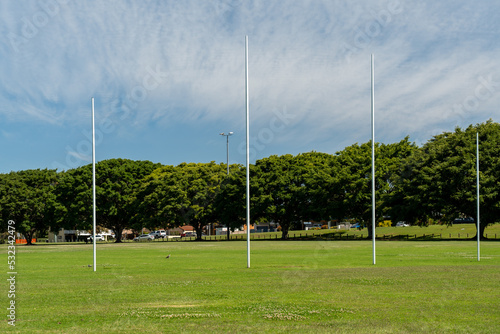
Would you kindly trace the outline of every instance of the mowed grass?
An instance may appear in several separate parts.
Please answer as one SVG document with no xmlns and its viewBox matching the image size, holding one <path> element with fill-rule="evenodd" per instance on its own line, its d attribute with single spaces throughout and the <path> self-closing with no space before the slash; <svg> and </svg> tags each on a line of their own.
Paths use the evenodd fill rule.
<svg viewBox="0 0 500 334">
<path fill-rule="evenodd" d="M 377 227 L 376 234 L 378 239 L 392 239 L 390 238 L 405 239 L 446 240 L 452 239 L 454 240 L 467 239 L 472 239 L 476 237 L 477 228 L 475 224 L 467 224 L 441 225 L 437 224 L 424 227 L 417 226 L 403 227 Z M 360 229 L 352 228 L 348 230 L 331 228 L 333 229 L 306 230 L 290 230 L 288 235 L 290 239 L 297 239 L 315 237 L 325 235 L 324 238 L 337 239 L 355 239 L 367 238 L 368 232 L 367 228 Z M 282 232 L 265 232 L 261 233 L 251 233 L 251 240 L 277 239 L 281 238 Z M 491 240 L 500 239 L 500 223 L 496 223 L 488 226 L 485 230 L 485 236 Z M 216 236 L 205 236 L 204 238 L 208 240 L 226 240 L 226 235 L 220 235 Z M 231 234 L 232 240 L 241 240 L 246 239 L 246 234 Z M 195 237 L 190 237 L 185 240 L 195 240 Z M 164 240 L 157 240 L 158 243 Z"/>
<path fill-rule="evenodd" d="M 372 265 L 372 243 L 368 241 L 260 241 L 251 243 L 251 268 L 247 268 L 246 242 L 191 242 L 98 244 L 97 271 L 87 266 L 93 262 L 92 246 L 81 244 L 16 246 L 16 327 L 7 325 L 8 289 L 5 279 L 1 296 L 5 320 L 0 331 L 26 333 L 205 333 L 289 333 L 500 333 L 500 242 L 481 242 L 481 261 L 477 261 L 477 243 L 469 241 L 449 241 L 419 242 L 393 241 L 377 242 L 377 265 Z M 7 250 L 4 244 L 2 250 L 5 276 L 7 276 Z"/>
</svg>

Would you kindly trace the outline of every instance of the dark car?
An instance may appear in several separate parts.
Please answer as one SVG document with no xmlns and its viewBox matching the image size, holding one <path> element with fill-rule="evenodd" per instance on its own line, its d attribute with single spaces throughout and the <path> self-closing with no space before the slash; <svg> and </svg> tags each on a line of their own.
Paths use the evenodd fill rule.
<svg viewBox="0 0 500 334">
<path fill-rule="evenodd" d="M 453 224 L 471 224 L 475 223 L 475 222 L 474 218 L 470 217 L 466 217 L 468 218 L 458 218 L 454 219 Z"/>
</svg>

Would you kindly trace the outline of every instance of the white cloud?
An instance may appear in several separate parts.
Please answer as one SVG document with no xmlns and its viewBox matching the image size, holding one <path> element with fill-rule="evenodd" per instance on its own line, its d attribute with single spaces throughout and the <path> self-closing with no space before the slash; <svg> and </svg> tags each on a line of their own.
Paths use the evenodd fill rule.
<svg viewBox="0 0 500 334">
<path fill-rule="evenodd" d="M 14 122 L 37 120 L 43 123 L 76 124 L 87 122 L 84 116 L 91 96 L 95 96 L 104 116 L 120 123 L 124 134 L 133 126 L 145 129 L 153 123 L 169 126 L 186 125 L 195 122 L 221 122 L 241 126 L 241 114 L 244 110 L 244 36 L 249 35 L 251 117 L 254 128 L 267 127 L 274 114 L 272 110 L 285 108 L 295 116 L 269 147 L 289 143 L 291 148 L 326 141 L 340 133 L 339 143 L 369 140 L 370 100 L 370 53 L 376 56 L 376 102 L 380 140 L 396 140 L 408 134 L 424 139 L 434 129 L 462 122 L 484 121 L 481 110 L 458 118 L 450 112 L 454 104 L 460 103 L 477 88 L 479 76 L 486 76 L 498 67 L 500 23 L 495 19 L 500 5 L 490 2 L 445 1 L 409 3 L 395 0 L 379 1 L 235 1 L 225 0 L 210 2 L 200 0 L 167 2 L 149 1 L 47 1 L 54 6 L 49 11 L 37 2 L 20 3 L 12 0 L 0 3 L 0 50 L 0 115 Z M 158 68 L 165 74 L 158 87 L 144 87 L 149 68 Z M 481 104 L 489 110 L 499 110 L 499 93 Z"/>
</svg>

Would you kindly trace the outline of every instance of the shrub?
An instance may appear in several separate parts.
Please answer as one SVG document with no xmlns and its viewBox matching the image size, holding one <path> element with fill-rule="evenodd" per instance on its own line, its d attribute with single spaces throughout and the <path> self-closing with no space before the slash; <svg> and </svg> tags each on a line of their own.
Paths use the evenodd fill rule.
<svg viewBox="0 0 500 334">
<path fill-rule="evenodd" d="M 384 220 L 383 222 L 379 222 L 377 226 L 380 227 L 390 227 L 392 224 L 393 223 L 389 220 Z"/>
</svg>

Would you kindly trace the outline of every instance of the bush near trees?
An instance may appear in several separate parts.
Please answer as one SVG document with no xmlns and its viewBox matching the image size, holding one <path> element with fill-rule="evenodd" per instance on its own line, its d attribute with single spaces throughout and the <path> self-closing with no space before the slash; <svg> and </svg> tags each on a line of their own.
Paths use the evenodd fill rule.
<svg viewBox="0 0 500 334">
<path fill-rule="evenodd" d="M 385 144 L 376 143 L 376 187 L 377 221 L 382 222 L 384 216 L 390 215 L 393 221 L 403 220 L 424 226 L 430 219 L 450 225 L 455 217 L 476 217 L 476 133 L 479 133 L 480 146 L 481 212 L 481 236 L 489 224 L 497 223 L 500 215 L 500 124 L 491 121 L 435 136 L 420 148 L 406 138 L 397 143 Z M 121 242 L 121 232 L 128 228 L 167 228 L 187 224 L 193 225 L 200 240 L 204 226 L 218 222 L 233 229 L 246 223 L 246 169 L 240 165 L 231 165 L 228 176 L 225 164 L 207 163 L 184 163 L 177 166 L 165 166 L 147 161 L 135 161 L 124 159 L 109 159 L 96 164 L 97 225 L 112 229 L 116 235 L 116 242 Z M 279 224 L 283 239 L 287 238 L 289 229 L 301 226 L 303 221 L 340 220 L 351 218 L 366 226 L 371 226 L 371 142 L 352 145 L 335 154 L 312 152 L 296 155 L 272 156 L 258 160 L 251 167 L 251 221 L 273 221 Z M 4 232 L 10 219 L 16 220 L 16 230 L 22 233 L 30 244 L 33 237 L 48 230 L 71 229 L 90 229 L 92 225 L 92 177 L 91 164 L 62 172 L 52 170 L 30 170 L 0 174 L 0 213 Z"/>
</svg>

